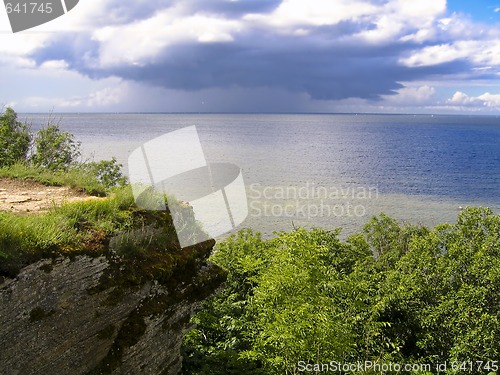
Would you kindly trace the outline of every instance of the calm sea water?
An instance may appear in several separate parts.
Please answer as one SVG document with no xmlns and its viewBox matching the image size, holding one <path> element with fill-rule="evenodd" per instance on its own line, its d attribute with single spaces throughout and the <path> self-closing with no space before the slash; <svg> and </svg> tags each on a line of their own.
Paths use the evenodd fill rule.
<svg viewBox="0 0 500 375">
<path fill-rule="evenodd" d="M 61 121 L 61 127 L 72 133 L 81 141 L 85 157 L 98 160 L 115 156 L 126 168 L 129 153 L 146 141 L 180 128 L 196 125 L 208 162 L 229 162 L 241 167 L 247 188 L 250 215 L 242 226 L 255 228 L 268 235 L 277 230 L 288 230 L 295 226 L 334 228 L 342 226 L 345 234 L 358 230 L 372 215 L 384 212 L 399 219 L 432 226 L 443 221 L 455 222 L 460 207 L 471 205 L 492 207 L 496 213 L 500 213 L 500 118 L 475 116 L 377 115 L 262 115 L 192 114 L 63 114 L 54 116 Z M 29 121 L 35 130 L 47 121 L 48 115 L 28 114 L 19 117 Z"/>
</svg>

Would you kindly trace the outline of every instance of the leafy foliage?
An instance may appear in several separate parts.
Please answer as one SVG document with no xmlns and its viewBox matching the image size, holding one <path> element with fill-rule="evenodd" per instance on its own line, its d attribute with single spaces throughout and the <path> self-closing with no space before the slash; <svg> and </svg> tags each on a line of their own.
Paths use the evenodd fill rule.
<svg viewBox="0 0 500 375">
<path fill-rule="evenodd" d="M 496 361 L 500 356 L 500 216 L 485 208 L 469 208 L 460 213 L 456 224 L 441 224 L 432 229 L 399 223 L 384 214 L 373 218 L 360 233 L 351 236 L 344 243 L 338 239 L 338 232 L 299 229 L 288 233 L 279 233 L 275 239 L 263 240 L 258 233 L 245 230 L 219 244 L 212 258 L 214 262 L 228 271 L 227 286 L 221 293 L 205 303 L 203 310 L 194 317 L 195 328 L 188 334 L 184 344 L 184 374 L 271 374 L 296 373 L 299 361 L 311 364 L 317 363 L 369 361 L 383 363 L 415 363 L 430 364 L 433 371 L 438 363 L 474 363 Z M 448 366 L 447 373 L 486 373 L 495 368 L 453 368 Z"/>
<path fill-rule="evenodd" d="M 265 374 L 258 359 L 246 354 L 251 350 L 253 337 L 257 329 L 255 325 L 253 314 L 249 308 L 249 301 L 253 294 L 257 276 L 264 267 L 268 261 L 267 253 L 270 245 L 261 239 L 259 234 L 244 229 L 234 236 L 217 245 L 217 250 L 213 256 L 215 261 L 229 271 L 226 282 L 227 286 L 223 291 L 207 301 L 204 309 L 192 319 L 199 326 L 186 336 L 185 354 L 190 360 L 183 362 L 183 372 L 187 374 L 239 374 L 244 370 L 248 374 Z"/>
<path fill-rule="evenodd" d="M 59 125 L 50 120 L 46 126 L 33 135 L 27 125 L 17 121 L 17 114 L 11 108 L 7 108 L 0 117 L 0 177 L 8 177 L 32 179 L 48 185 L 64 185 L 82 189 L 90 194 L 99 195 L 104 195 L 106 191 L 115 186 L 122 186 L 128 181 L 121 171 L 122 165 L 114 158 L 97 162 L 80 162 L 80 142 L 76 141 L 73 135 L 60 129 Z"/>
<path fill-rule="evenodd" d="M 89 162 L 81 165 L 81 168 L 91 173 L 99 183 L 108 188 L 115 186 L 120 186 L 125 185 L 127 181 L 126 177 L 122 174 L 121 169 L 122 165 L 117 162 L 116 158 L 113 157 L 111 160 L 102 160 L 98 162 Z"/>
<path fill-rule="evenodd" d="M 80 150 L 79 149 L 80 143 L 75 141 L 73 135 L 60 129 L 58 125 L 52 124 L 38 131 L 34 141 L 34 153 L 31 158 L 32 163 L 36 166 L 53 170 L 65 170 L 75 163 L 80 154 Z"/>
<path fill-rule="evenodd" d="M 17 120 L 17 114 L 12 108 L 7 107 L 2 115 L 0 115 L 0 167 L 10 166 L 19 161 L 25 160 L 28 153 L 31 140 L 31 134 L 28 125 L 24 124 Z"/>
</svg>

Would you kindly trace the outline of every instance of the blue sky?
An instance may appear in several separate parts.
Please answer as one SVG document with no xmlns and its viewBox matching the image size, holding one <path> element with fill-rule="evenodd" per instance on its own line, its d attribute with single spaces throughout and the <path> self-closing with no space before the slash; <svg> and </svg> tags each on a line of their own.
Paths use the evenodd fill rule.
<svg viewBox="0 0 500 375">
<path fill-rule="evenodd" d="M 60 18 L 30 30 L 12 34 L 5 9 L 0 10 L 0 104 L 13 106 L 19 112 L 242 112 L 357 112 L 500 114 L 500 0 L 459 1 L 455 0 L 225 0 L 139 0 L 127 2 L 120 0 L 81 0 L 73 10 Z"/>
<path fill-rule="evenodd" d="M 500 1 L 496 0 L 478 0 L 474 1 L 460 0 L 447 0 L 447 7 L 449 11 L 462 13 L 469 16 L 478 22 L 493 24 L 498 23 L 500 19 Z"/>
</svg>

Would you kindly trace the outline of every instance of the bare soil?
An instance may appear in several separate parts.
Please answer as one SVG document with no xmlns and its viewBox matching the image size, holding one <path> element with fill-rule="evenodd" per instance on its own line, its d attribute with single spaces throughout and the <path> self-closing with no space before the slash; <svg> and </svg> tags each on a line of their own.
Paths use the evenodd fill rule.
<svg viewBox="0 0 500 375">
<path fill-rule="evenodd" d="M 46 186 L 34 181 L 26 180 L 21 180 L 5 178 L 0 178 L 0 211 L 6 211 L 24 213 L 40 213 L 45 212 L 55 205 L 60 205 L 66 202 L 78 201 L 92 199 L 103 199 L 87 195 L 80 191 L 69 187 L 57 186 Z"/>
</svg>

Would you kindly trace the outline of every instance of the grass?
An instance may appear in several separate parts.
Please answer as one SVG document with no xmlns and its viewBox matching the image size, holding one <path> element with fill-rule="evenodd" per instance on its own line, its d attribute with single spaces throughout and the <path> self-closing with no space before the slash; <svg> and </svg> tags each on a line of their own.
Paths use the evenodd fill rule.
<svg viewBox="0 0 500 375">
<path fill-rule="evenodd" d="M 92 195 L 107 196 L 102 199 L 91 199 L 55 205 L 46 213 L 37 215 L 22 215 L 11 212 L 0 212 L 0 282 L 3 277 L 15 277 L 22 268 L 41 259 L 54 259 L 63 255 L 72 257 L 78 255 L 105 256 L 113 262 L 116 256 L 128 265 L 132 271 L 129 276 L 139 283 L 144 277 L 167 280 L 175 267 L 194 261 L 200 251 L 204 251 L 203 247 L 181 251 L 174 223 L 169 211 L 151 211 L 142 209 L 136 205 L 131 185 L 109 188 L 109 182 L 124 182 L 116 170 L 116 164 L 114 160 L 103 165 L 86 165 L 75 166 L 63 171 L 54 171 L 37 167 L 26 163 L 18 163 L 8 167 L 0 168 L 0 177 L 34 181 L 50 186 L 68 186 L 85 192 Z M 190 207 L 180 207 L 186 213 L 182 215 L 183 233 L 197 239 L 194 243 L 207 241 L 208 238 L 195 221 Z M 176 198 L 151 192 L 142 195 L 146 203 L 160 199 L 177 205 Z M 97 173 L 100 167 L 106 178 Z M 206 243 L 205 247 L 214 246 Z"/>
<path fill-rule="evenodd" d="M 104 255 L 114 263 L 117 256 L 120 260 L 119 264 L 128 266 L 127 282 L 139 283 L 146 279 L 153 279 L 166 282 L 172 274 L 174 268 L 180 268 L 195 261 L 205 250 L 214 245 L 210 241 L 201 246 L 181 250 L 172 218 L 168 211 L 150 211 L 139 208 L 135 203 L 131 185 L 121 187 L 112 189 L 106 198 L 72 202 L 53 207 L 47 213 L 38 215 L 21 215 L 10 212 L 0 213 L 0 282 L 3 277 L 15 277 L 22 268 L 41 259 L 54 259 L 60 256 L 72 256 L 80 255 L 99 256 Z M 206 236 L 200 229 L 192 230 L 197 239 Z M 191 209 L 186 207 L 186 216 Z"/>
<path fill-rule="evenodd" d="M 25 180 L 33 180 L 45 185 L 54 186 L 66 186 L 80 190 L 90 195 L 99 196 L 105 196 L 108 189 L 103 184 L 98 182 L 95 175 L 87 169 L 77 166 L 64 171 L 54 171 L 34 166 L 26 163 L 19 162 L 11 166 L 0 168 L 0 177 L 4 177 Z"/>
<path fill-rule="evenodd" d="M 105 199 L 80 201 L 53 207 L 48 213 L 41 215 L 20 215 L 8 212 L 0 214 L 0 273 L 9 275 L 34 259 L 44 256 L 52 256 L 72 252 L 97 252 L 105 250 L 107 239 L 115 234 L 133 227 L 137 218 L 131 187 L 115 188 L 110 197 Z"/>
</svg>

